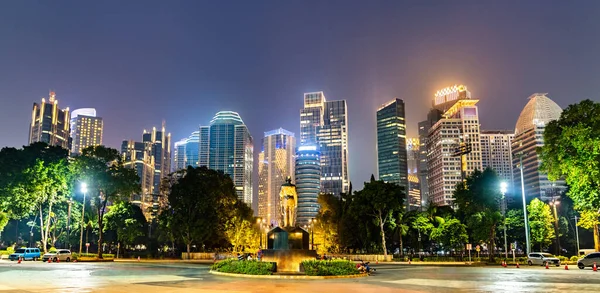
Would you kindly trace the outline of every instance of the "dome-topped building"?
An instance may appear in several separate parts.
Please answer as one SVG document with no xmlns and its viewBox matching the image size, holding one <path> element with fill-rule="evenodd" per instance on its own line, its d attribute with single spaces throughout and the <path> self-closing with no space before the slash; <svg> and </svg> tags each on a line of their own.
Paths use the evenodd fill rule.
<svg viewBox="0 0 600 293">
<path fill-rule="evenodd" d="M 523 178 L 525 195 L 530 199 L 536 197 L 545 200 L 558 196 L 565 188 L 564 181 L 549 181 L 546 175 L 539 171 L 540 160 L 536 152 L 537 147 L 541 147 L 544 143 L 543 136 L 545 126 L 551 121 L 559 119 L 562 111 L 561 107 L 549 98 L 543 93 L 537 93 L 529 96 L 529 101 L 522 110 L 515 127 L 515 136 L 512 142 L 512 147 L 514 184 L 515 188 L 521 187 L 520 165 L 522 159 L 523 169 Z"/>
</svg>

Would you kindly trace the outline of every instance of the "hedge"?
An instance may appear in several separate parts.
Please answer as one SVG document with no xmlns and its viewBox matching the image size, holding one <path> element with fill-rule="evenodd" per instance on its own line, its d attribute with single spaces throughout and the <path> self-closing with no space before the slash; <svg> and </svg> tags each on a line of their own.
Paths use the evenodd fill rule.
<svg viewBox="0 0 600 293">
<path fill-rule="evenodd" d="M 263 262 L 254 260 L 250 261 L 245 260 L 239 261 L 235 259 L 228 259 L 216 263 L 210 268 L 215 271 L 227 273 L 243 274 L 254 275 L 272 275 L 275 269 L 274 263 L 268 262 Z"/>
<path fill-rule="evenodd" d="M 354 275 L 360 273 L 356 267 L 356 264 L 350 261 L 346 260 L 333 260 L 329 261 L 325 260 L 307 260 L 302 262 L 305 274 L 311 276 L 327 276 L 350 275 Z"/>
</svg>

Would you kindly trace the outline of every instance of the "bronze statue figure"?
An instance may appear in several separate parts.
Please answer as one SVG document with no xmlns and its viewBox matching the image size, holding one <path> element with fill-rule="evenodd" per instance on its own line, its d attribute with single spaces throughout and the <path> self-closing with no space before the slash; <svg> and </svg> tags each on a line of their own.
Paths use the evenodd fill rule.
<svg viewBox="0 0 600 293">
<path fill-rule="evenodd" d="M 282 227 L 294 227 L 296 220 L 296 212 L 298 201 L 298 196 L 296 192 L 296 186 L 291 183 L 291 178 L 289 175 L 286 179 L 286 183 L 282 184 L 280 191 L 280 201 L 282 221 L 281 220 Z"/>
</svg>

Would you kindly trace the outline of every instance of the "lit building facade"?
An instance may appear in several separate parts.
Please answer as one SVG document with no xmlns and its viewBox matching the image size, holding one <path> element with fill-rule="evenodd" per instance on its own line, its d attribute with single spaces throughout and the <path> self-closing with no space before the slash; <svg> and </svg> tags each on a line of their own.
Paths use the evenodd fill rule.
<svg viewBox="0 0 600 293">
<path fill-rule="evenodd" d="M 199 165 L 207 167 L 214 170 L 219 170 L 229 175 L 232 179 L 239 199 L 252 206 L 252 183 L 253 157 L 253 145 L 252 138 L 246 126 L 238 113 L 230 111 L 222 111 L 217 113 L 211 121 L 209 126 L 200 126 L 199 157 Z"/>
<path fill-rule="evenodd" d="M 68 107 L 64 109 L 59 108 L 55 92 L 50 92 L 49 94 L 48 103 L 43 97 L 40 104 L 36 103 L 33 104 L 32 115 L 29 134 L 29 144 L 37 142 L 43 142 L 55 146 L 59 146 L 70 151 L 70 112 Z"/>
<path fill-rule="evenodd" d="M 188 138 L 180 140 L 174 144 L 174 156 L 175 170 L 179 170 L 187 168 L 188 166 L 195 167 L 199 167 L 199 153 L 200 131 L 194 131 Z"/>
<path fill-rule="evenodd" d="M 320 207 L 317 201 L 321 186 L 321 165 L 320 152 L 316 145 L 305 145 L 297 148 L 295 163 L 295 167 L 296 189 L 298 196 L 297 223 L 301 225 L 308 224 L 310 220 L 316 218 L 318 212 Z"/>
<path fill-rule="evenodd" d="M 408 138 L 406 139 L 407 161 L 408 173 L 411 174 L 418 174 L 419 158 L 420 148 L 421 144 L 420 143 L 419 138 Z"/>
<path fill-rule="evenodd" d="M 434 101 L 434 109 L 443 113 L 441 119 L 434 123 L 428 131 L 427 148 L 427 157 L 429 200 L 437 205 L 453 205 L 453 195 L 456 185 L 475 170 L 482 170 L 480 138 L 480 130 L 477 105 L 478 100 L 472 99 L 466 87 L 461 85 L 448 88 L 437 92 Z M 463 155 L 457 155 L 456 151 L 460 146 L 470 151 Z"/>
<path fill-rule="evenodd" d="M 408 177 L 409 189 L 407 195 L 407 204 L 408 210 L 418 210 L 422 208 L 420 188 L 419 179 L 417 175 L 415 174 L 411 174 L 409 173 Z"/>
<path fill-rule="evenodd" d="M 152 144 L 152 155 L 154 158 L 154 186 L 153 190 L 155 195 L 160 194 L 160 185 L 163 177 L 165 177 L 171 173 L 171 134 L 166 132 L 164 122 L 160 131 L 153 127 L 152 131 L 144 130 L 143 137 L 143 142 Z"/>
<path fill-rule="evenodd" d="M 523 109 L 516 124 L 514 138 L 512 142 L 512 156 L 514 180 L 513 183 L 514 189 L 520 194 L 522 185 L 520 165 L 522 159 L 524 188 L 525 195 L 528 199 L 535 198 L 539 198 L 542 200 L 550 200 L 558 195 L 565 190 L 566 186 L 563 180 L 553 181 L 549 181 L 547 175 L 539 171 L 540 159 L 537 154 L 536 149 L 544 145 L 543 133 L 546 125 L 551 121 L 559 119 L 562 112 L 560 107 L 543 93 L 536 93 L 529 97 L 529 101 Z"/>
<path fill-rule="evenodd" d="M 376 115 L 377 123 L 377 142 L 378 168 L 379 180 L 397 184 L 403 188 L 405 195 L 408 195 L 409 188 L 408 179 L 408 170 L 406 133 L 405 110 L 404 102 L 400 99 L 395 99 L 379 107 Z"/>
<path fill-rule="evenodd" d="M 96 110 L 93 108 L 83 108 L 72 111 L 70 122 L 70 136 L 72 141 L 71 146 L 71 154 L 76 155 L 80 154 L 82 150 L 88 147 L 102 145 L 103 129 L 103 122 L 102 118 L 96 116 Z"/>
<path fill-rule="evenodd" d="M 132 140 L 127 141 L 123 141 L 121 147 L 121 153 L 123 161 L 125 167 L 135 169 L 140 179 L 141 193 L 132 195 L 130 201 L 134 204 L 138 205 L 148 220 L 152 219 L 155 215 L 154 210 L 154 168 L 155 164 L 153 155 L 152 154 L 152 144 L 145 142 L 136 142 Z"/>
<path fill-rule="evenodd" d="M 279 193 L 282 185 L 288 176 L 295 182 L 295 159 L 296 141 L 294 133 L 281 128 L 264 133 L 262 152 L 259 154 L 258 171 L 258 216 L 275 226 L 279 225 L 280 206 Z"/>
<path fill-rule="evenodd" d="M 300 112 L 300 146 L 317 145 L 321 153 L 320 157 L 321 161 L 321 192 L 327 193 L 331 193 L 337 196 L 341 193 L 348 192 L 349 188 L 348 155 L 348 120 L 347 109 L 345 100 L 333 101 L 326 101 L 323 92 L 304 93 L 304 107 Z"/>
<path fill-rule="evenodd" d="M 480 134 L 481 141 L 482 169 L 490 168 L 494 170 L 502 181 L 507 183 L 509 185 L 508 192 L 512 194 L 514 191 L 512 185 L 514 179 L 513 176 L 512 157 L 511 146 L 514 135 L 514 131 L 504 131 L 482 130 Z"/>
</svg>

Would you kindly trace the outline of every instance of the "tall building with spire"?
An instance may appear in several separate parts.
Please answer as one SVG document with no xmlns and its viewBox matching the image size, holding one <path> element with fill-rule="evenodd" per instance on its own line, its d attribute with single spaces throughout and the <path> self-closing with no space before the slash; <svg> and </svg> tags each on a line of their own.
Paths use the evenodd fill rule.
<svg viewBox="0 0 600 293">
<path fill-rule="evenodd" d="M 44 142 L 50 145 L 57 146 L 70 150 L 70 146 L 71 142 L 70 137 L 70 112 L 68 107 L 64 109 L 59 108 L 55 92 L 51 91 L 49 94 L 48 101 L 43 97 L 40 104 L 36 103 L 33 104 L 29 135 L 29 144 L 37 142 Z"/>
<path fill-rule="evenodd" d="M 102 118 L 96 116 L 96 110 L 93 108 L 82 108 L 72 111 L 70 122 L 70 136 L 72 141 L 71 146 L 71 154 L 76 155 L 80 154 L 82 150 L 88 147 L 102 145 L 103 131 L 103 122 Z"/>
<path fill-rule="evenodd" d="M 564 180 L 553 181 L 549 181 L 547 175 L 541 172 L 539 168 L 541 161 L 535 149 L 544 145 L 543 135 L 545 127 L 549 122 L 559 119 L 562 112 L 562 109 L 544 93 L 535 93 L 529 97 L 529 101 L 522 110 L 515 127 L 514 139 L 512 141 L 512 157 L 514 178 L 513 183 L 514 189 L 520 193 L 522 185 L 527 199 L 535 198 L 539 198 L 543 200 L 550 200 L 560 195 L 566 188 Z M 523 174 L 521 179 L 521 165 Z"/>
<path fill-rule="evenodd" d="M 428 177 L 429 199 L 437 205 L 453 205 L 453 192 L 457 184 L 463 180 L 475 170 L 482 170 L 480 138 L 480 130 L 477 104 L 478 100 L 472 98 L 470 93 L 464 85 L 456 85 L 440 90 L 434 95 L 433 112 L 441 113 L 438 120 L 430 119 L 431 126 L 428 132 L 427 145 L 427 159 Z"/>
<path fill-rule="evenodd" d="M 321 177 L 320 182 L 321 188 L 321 192 L 327 193 L 331 193 L 337 196 L 343 192 L 348 192 L 349 188 L 348 153 L 348 120 L 346 100 L 330 101 L 326 100 L 323 92 L 304 93 L 304 108 L 300 110 L 300 146 L 317 146 L 320 151 Z"/>
<path fill-rule="evenodd" d="M 206 166 L 211 169 L 222 171 L 227 174 L 232 178 L 239 199 L 252 206 L 252 186 L 253 156 L 253 141 L 247 127 L 237 112 L 227 111 L 219 111 L 212 119 L 209 126 L 201 126 L 199 130 L 199 166 Z"/>
<path fill-rule="evenodd" d="M 395 99 L 379 107 L 376 113 L 378 168 L 379 179 L 386 182 L 395 183 L 403 188 L 405 195 L 408 195 L 409 188 L 408 179 L 408 169 L 406 133 L 405 110 L 404 102 L 400 99 Z M 409 201 L 405 201 L 408 208 Z"/>
<path fill-rule="evenodd" d="M 270 224 L 277 226 L 279 225 L 280 206 L 279 193 L 281 186 L 285 181 L 288 176 L 295 182 L 295 157 L 296 141 L 294 133 L 281 128 L 264 133 L 262 150 L 258 157 L 258 216 L 264 219 Z"/>
</svg>

